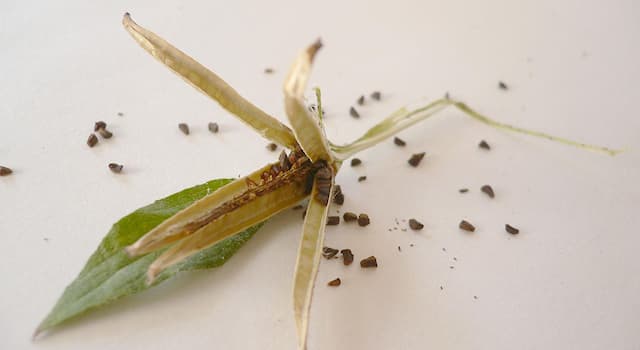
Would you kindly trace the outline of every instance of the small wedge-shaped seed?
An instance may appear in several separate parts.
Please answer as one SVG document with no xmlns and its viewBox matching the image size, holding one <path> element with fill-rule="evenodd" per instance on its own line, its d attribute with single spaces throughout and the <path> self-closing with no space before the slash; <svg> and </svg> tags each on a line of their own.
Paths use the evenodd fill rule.
<svg viewBox="0 0 640 350">
<path fill-rule="evenodd" d="M 284 87 L 285 99 L 285 109 L 297 140 L 306 155 L 314 162 L 322 159 L 333 164 L 333 159 L 326 136 L 319 118 L 307 109 L 303 101 L 304 92 L 311 68 L 312 63 L 315 55 L 322 45 L 319 40 L 300 53 L 293 65 L 285 81 Z"/>
<path fill-rule="evenodd" d="M 125 28 L 142 47 L 162 63 L 179 75 L 197 89 L 216 101 L 223 107 L 254 129 L 264 137 L 283 146 L 293 149 L 297 144 L 293 134 L 289 128 L 248 101 L 217 75 L 160 37 L 135 23 L 127 12 L 122 20 Z"/>
<path fill-rule="evenodd" d="M 315 197 L 319 194 L 319 186 L 316 180 L 314 184 L 303 226 L 302 236 L 295 269 L 293 298 L 294 304 L 294 312 L 298 335 L 298 350 L 305 350 L 308 327 L 309 313 L 314 285 L 322 252 L 326 222 L 328 211 L 328 202 L 323 203 Z M 330 197 L 333 191 L 333 176 L 331 182 Z"/>
</svg>

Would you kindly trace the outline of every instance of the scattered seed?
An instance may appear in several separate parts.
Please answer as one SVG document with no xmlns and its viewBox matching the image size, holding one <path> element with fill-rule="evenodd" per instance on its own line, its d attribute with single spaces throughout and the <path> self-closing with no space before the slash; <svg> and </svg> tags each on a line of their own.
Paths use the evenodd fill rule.
<svg viewBox="0 0 640 350">
<path fill-rule="evenodd" d="M 367 178 L 367 176 L 361 176 L 359 177 L 358 178 L 358 182 L 362 182 L 366 180 Z"/>
<path fill-rule="evenodd" d="M 98 143 L 98 139 L 96 135 L 93 133 L 91 133 L 88 138 L 87 140 L 87 144 L 89 147 L 93 147 Z"/>
<path fill-rule="evenodd" d="M 472 224 L 465 220 L 462 220 L 459 224 L 459 228 L 466 231 L 473 232 L 475 231 L 475 227 Z"/>
<path fill-rule="evenodd" d="M 351 264 L 353 262 L 354 258 L 354 256 L 351 250 L 349 249 L 343 249 L 339 252 L 342 254 L 343 258 L 343 264 L 347 266 Z"/>
<path fill-rule="evenodd" d="M 121 173 L 122 169 L 123 169 L 123 165 L 115 163 L 111 163 L 109 164 L 108 165 L 109 169 L 114 173 Z"/>
<path fill-rule="evenodd" d="M 214 122 L 210 122 L 209 124 L 208 122 L 208 128 L 210 132 L 214 133 L 218 133 L 219 131 L 219 126 L 218 124 Z"/>
<path fill-rule="evenodd" d="M 338 225 L 340 222 L 340 217 L 338 216 L 329 216 L 328 215 L 326 224 L 329 225 Z"/>
<path fill-rule="evenodd" d="M 274 69 L 269 67 L 268 67 L 264 69 L 264 73 L 266 74 L 270 74 L 274 73 Z"/>
<path fill-rule="evenodd" d="M 7 176 L 13 173 L 12 169 L 9 168 L 4 166 L 0 166 L 0 176 Z"/>
<path fill-rule="evenodd" d="M 352 167 L 354 167 L 358 166 L 362 164 L 362 161 L 358 158 L 353 158 L 352 160 L 351 158 L 351 163 L 350 163 Z"/>
<path fill-rule="evenodd" d="M 98 132 L 103 138 L 108 139 L 112 137 L 113 135 L 112 133 L 105 128 L 102 128 L 98 130 Z"/>
<path fill-rule="evenodd" d="M 418 166 L 424 157 L 425 156 L 425 152 L 420 152 L 422 153 L 417 153 L 412 155 L 408 162 L 411 166 L 416 167 Z"/>
<path fill-rule="evenodd" d="M 270 143 L 265 147 L 269 150 L 272 151 L 272 152 L 276 150 L 278 146 L 276 146 L 278 145 L 274 143 Z"/>
<path fill-rule="evenodd" d="M 450 265 L 452 266 L 449 266 L 450 269 L 454 269 L 454 266 Z"/>
<path fill-rule="evenodd" d="M 363 227 L 369 225 L 370 223 L 370 219 L 368 215 L 363 213 L 360 213 L 357 220 L 359 225 L 359 226 Z"/>
<path fill-rule="evenodd" d="M 505 224 L 505 230 L 509 233 L 515 235 L 519 233 L 519 229 L 516 228 L 508 224 Z"/>
<path fill-rule="evenodd" d="M 343 214 L 343 218 L 345 222 L 350 222 L 355 221 L 359 218 L 358 217 L 355 213 L 351 212 L 346 212 Z"/>
<path fill-rule="evenodd" d="M 124 113 L 122 112 L 118 112 L 117 115 L 122 117 L 123 115 L 124 117 Z"/>
<path fill-rule="evenodd" d="M 440 290 L 443 290 L 444 289 L 443 286 L 440 286 Z"/>
<path fill-rule="evenodd" d="M 443 247 L 442 250 L 444 252 L 448 251 L 446 249 L 446 248 Z"/>
<path fill-rule="evenodd" d="M 355 118 L 359 118 L 360 116 L 356 109 L 354 107 L 350 107 L 349 113 L 351 117 Z"/>
<path fill-rule="evenodd" d="M 370 97 L 375 100 L 378 101 L 382 100 L 381 99 L 381 93 L 379 91 L 375 91 L 371 93 Z"/>
<path fill-rule="evenodd" d="M 415 219 L 414 220 L 413 218 L 409 220 L 409 225 L 411 229 L 416 230 L 422 230 L 424 226 L 424 225 Z"/>
<path fill-rule="evenodd" d="M 490 198 L 494 198 L 495 196 L 494 192 L 491 186 L 489 185 L 485 185 L 481 187 L 481 191 L 488 195 Z"/>
<path fill-rule="evenodd" d="M 101 129 L 106 129 L 107 124 L 103 121 L 96 121 L 94 125 L 94 131 L 99 131 Z"/>
<path fill-rule="evenodd" d="M 336 193 L 334 196 L 333 201 L 335 204 L 342 205 L 344 202 L 344 194 L 342 193 Z"/>
<path fill-rule="evenodd" d="M 340 250 L 328 247 L 324 246 L 326 247 L 323 247 L 323 251 L 322 255 L 327 259 L 330 259 L 337 255 L 339 251 Z"/>
<path fill-rule="evenodd" d="M 411 242 L 410 247 L 414 247 L 414 244 L 412 243 Z"/>
<path fill-rule="evenodd" d="M 365 100 L 365 96 L 363 95 L 361 96 L 357 99 L 357 100 L 358 105 L 362 105 L 360 106 L 364 105 Z"/>
<path fill-rule="evenodd" d="M 499 88 L 506 91 L 507 89 L 508 91 L 508 87 L 504 82 L 500 81 L 499 81 L 499 85 L 498 83 Z"/>
<path fill-rule="evenodd" d="M 476 301 L 478 298 L 478 297 L 474 295 L 473 297 Z"/>
<path fill-rule="evenodd" d="M 453 260 L 456 261 L 457 261 L 457 257 L 453 257 Z"/>
<path fill-rule="evenodd" d="M 490 150 L 491 148 L 489 144 L 484 140 L 481 140 L 479 144 L 478 143 L 478 147 L 483 149 Z"/>
<path fill-rule="evenodd" d="M 333 280 L 328 282 L 328 286 L 336 287 L 341 285 L 341 281 L 340 278 L 337 278 Z"/>
<path fill-rule="evenodd" d="M 406 146 L 406 142 L 403 140 L 397 137 L 394 137 L 394 143 L 395 145 L 403 147 Z"/>
<path fill-rule="evenodd" d="M 377 261 L 375 256 L 370 256 L 360 261 L 360 266 L 363 268 L 375 268 L 378 266 Z"/>
<path fill-rule="evenodd" d="M 467 188 L 461 188 L 460 190 L 459 188 L 459 193 L 466 193 L 470 190 Z"/>
<path fill-rule="evenodd" d="M 182 132 L 186 135 L 189 135 L 189 126 L 185 123 L 179 123 L 178 126 L 181 132 Z"/>
<path fill-rule="evenodd" d="M 402 251 L 400 246 L 397 246 L 398 251 L 401 252 Z"/>
<path fill-rule="evenodd" d="M 304 208 L 304 206 L 300 204 L 295 206 L 291 209 L 295 210 L 299 210 Z"/>
</svg>

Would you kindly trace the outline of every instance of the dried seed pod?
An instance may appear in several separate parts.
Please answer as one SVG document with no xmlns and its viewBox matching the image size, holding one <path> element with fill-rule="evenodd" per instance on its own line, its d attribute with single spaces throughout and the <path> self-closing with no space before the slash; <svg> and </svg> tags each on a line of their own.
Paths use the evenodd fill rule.
<svg viewBox="0 0 640 350">
<path fill-rule="evenodd" d="M 358 218 L 357 214 L 350 212 L 346 212 L 343 214 L 343 218 L 345 222 L 349 222 L 356 221 Z"/>
<path fill-rule="evenodd" d="M 101 129 L 106 129 L 107 125 L 104 121 L 96 121 L 94 125 L 94 131 L 96 132 L 100 130 Z"/>
<path fill-rule="evenodd" d="M 98 139 L 96 135 L 93 133 L 91 133 L 88 138 L 86 143 L 89 147 L 93 147 L 98 143 Z"/>
<path fill-rule="evenodd" d="M 0 176 L 7 176 L 13 173 L 12 169 L 9 168 L 4 166 L 0 166 Z"/>
<path fill-rule="evenodd" d="M 409 225 L 411 229 L 415 230 L 419 230 L 423 229 L 424 225 L 415 219 L 413 218 L 412 217 L 409 221 Z"/>
<path fill-rule="evenodd" d="M 478 143 L 478 147 L 483 149 L 490 150 L 491 148 L 489 144 L 484 140 L 481 140 L 479 144 Z"/>
<path fill-rule="evenodd" d="M 340 222 L 340 217 L 338 216 L 329 216 L 328 215 L 326 224 L 329 225 L 338 225 Z"/>
<path fill-rule="evenodd" d="M 519 233 L 519 229 L 516 228 L 508 224 L 505 224 L 505 230 L 509 233 L 515 235 Z"/>
<path fill-rule="evenodd" d="M 462 220 L 459 224 L 459 228 L 466 231 L 473 232 L 475 231 L 475 227 L 472 224 L 465 220 Z"/>
<path fill-rule="evenodd" d="M 375 91 L 371 93 L 370 97 L 375 100 L 378 101 L 382 100 L 381 99 L 381 93 L 379 91 Z"/>
<path fill-rule="evenodd" d="M 360 261 L 360 266 L 363 268 L 376 268 L 378 267 L 377 260 L 375 256 L 370 256 Z"/>
<path fill-rule="evenodd" d="M 108 139 L 112 137 L 113 135 L 112 133 L 105 128 L 102 128 L 98 130 L 98 132 L 103 138 Z"/>
<path fill-rule="evenodd" d="M 341 285 L 341 281 L 340 278 L 337 278 L 333 280 L 328 282 L 328 286 L 336 287 Z"/>
<path fill-rule="evenodd" d="M 417 153 L 412 155 L 408 162 L 411 166 L 416 167 L 418 166 L 424 157 L 425 156 L 425 152 L 420 152 L 422 153 Z"/>
<path fill-rule="evenodd" d="M 368 215 L 363 213 L 360 213 L 357 220 L 359 225 L 359 226 L 363 227 L 369 225 L 370 223 L 370 219 Z"/>
<path fill-rule="evenodd" d="M 339 252 L 342 254 L 343 258 L 343 264 L 347 266 L 351 264 L 353 262 L 354 258 L 354 256 L 351 250 L 349 249 L 343 249 Z"/>
<path fill-rule="evenodd" d="M 360 116 L 356 109 L 354 107 L 350 107 L 349 113 L 351 117 L 355 118 L 359 118 Z"/>
<path fill-rule="evenodd" d="M 337 255 L 339 251 L 340 250 L 324 246 L 323 249 L 322 255 L 327 259 L 330 259 Z"/>
<path fill-rule="evenodd" d="M 190 132 L 189 127 L 186 123 L 179 123 L 178 126 L 180 131 L 186 135 L 189 135 Z"/>
<path fill-rule="evenodd" d="M 403 140 L 397 137 L 394 137 L 394 144 L 398 146 L 402 147 L 406 146 L 406 142 Z"/>
<path fill-rule="evenodd" d="M 214 122 L 210 122 L 209 124 L 208 122 L 208 130 L 213 133 L 218 133 L 219 131 L 219 126 L 218 124 Z"/>
<path fill-rule="evenodd" d="M 272 151 L 272 152 L 276 150 L 278 146 L 276 146 L 278 145 L 274 143 L 270 143 L 265 147 L 269 150 Z"/>
<path fill-rule="evenodd" d="M 488 195 L 490 198 L 494 198 L 495 196 L 495 194 L 491 186 L 489 185 L 485 185 L 481 187 L 481 191 Z"/>
<path fill-rule="evenodd" d="M 365 100 L 365 96 L 363 95 L 361 95 L 357 100 L 358 105 L 362 106 L 363 105 L 364 105 Z"/>
<path fill-rule="evenodd" d="M 114 173 L 119 173 L 122 171 L 123 167 L 123 165 L 115 163 L 111 163 L 109 164 L 108 165 L 109 169 Z"/>
<path fill-rule="evenodd" d="M 352 158 L 350 163 L 352 167 L 354 167 L 358 166 L 362 164 L 362 161 L 358 158 Z"/>
</svg>

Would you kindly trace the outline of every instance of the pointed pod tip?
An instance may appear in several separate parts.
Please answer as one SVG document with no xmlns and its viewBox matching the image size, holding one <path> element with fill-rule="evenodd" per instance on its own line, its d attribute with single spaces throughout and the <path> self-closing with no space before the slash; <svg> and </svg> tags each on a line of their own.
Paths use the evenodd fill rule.
<svg viewBox="0 0 640 350">
<path fill-rule="evenodd" d="M 317 52 L 317 51 L 321 49 L 323 45 L 321 38 L 318 38 L 314 43 L 307 48 L 307 53 L 309 54 L 311 62 L 314 58 Z"/>
</svg>

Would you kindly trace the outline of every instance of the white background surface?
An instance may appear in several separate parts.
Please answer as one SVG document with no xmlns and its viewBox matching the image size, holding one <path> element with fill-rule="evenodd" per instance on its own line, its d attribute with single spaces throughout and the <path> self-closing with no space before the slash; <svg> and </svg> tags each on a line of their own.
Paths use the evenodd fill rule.
<svg viewBox="0 0 640 350">
<path fill-rule="evenodd" d="M 358 259 L 375 254 L 381 265 L 375 272 L 322 260 L 312 310 L 309 349 L 640 349 L 640 278 L 638 272 L 640 186 L 640 119 L 637 111 L 640 52 L 640 9 L 635 1 L 484 1 L 363 1 L 343 3 L 338 1 L 226 1 L 102 3 L 69 0 L 63 7 L 49 2 L 3 1 L 0 7 L 0 164 L 14 168 L 14 175 L 0 179 L 0 349 L 136 349 L 140 348 L 295 349 L 295 333 L 291 302 L 292 275 L 301 224 L 300 213 L 289 211 L 270 221 L 229 263 L 219 269 L 185 274 L 154 289 L 86 315 L 33 344 L 29 336 L 85 262 L 113 222 L 133 210 L 163 196 L 210 179 L 245 174 L 276 157 L 254 133 L 156 62 L 133 42 L 119 24 L 124 11 L 211 68 L 263 109 L 284 120 L 280 82 L 297 51 L 321 35 L 326 45 L 318 57 L 310 86 L 321 85 L 327 110 L 326 127 L 331 140 L 348 142 L 403 104 L 440 97 L 445 91 L 498 120 L 587 142 L 629 149 L 615 158 L 541 140 L 497 131 L 450 110 L 401 134 L 408 144 L 403 150 L 388 141 L 360 155 L 362 168 L 344 167 L 338 178 L 347 198 L 341 209 L 369 213 L 373 224 L 363 229 L 345 225 L 327 228 L 327 246 L 352 249 Z M 116 136 L 90 150 L 84 143 L 96 120 L 105 120 Z M 347 111 L 359 94 L 382 90 L 384 101 L 361 108 L 361 120 L 350 119 Z M 399 220 L 414 217 L 425 223 L 423 232 L 387 231 Z M 410 153 L 424 151 L 429 154 L 418 170 L 405 165 Z M 479 228 L 473 235 L 459 231 L 456 224 L 465 217 Z M 111 174 L 105 164 L 114 161 L 126 165 L 122 175 Z M 497 195 L 492 201 L 478 190 L 482 184 L 492 184 Z M 177 122 L 189 123 L 193 132 L 187 138 L 177 130 Z M 214 136 L 205 129 L 210 120 L 220 123 L 221 132 Z M 522 229 L 514 238 L 503 231 L 506 222 Z M 344 281 L 340 288 L 326 288 L 325 283 L 338 276 Z M 488 154 L 475 146 L 482 138 L 494 147 Z M 497 88 L 498 79 L 511 86 L 507 93 Z M 264 67 L 275 67 L 275 75 L 263 75 Z M 464 196 L 456 191 L 462 186 L 472 190 Z M 355 181 L 360 174 L 369 177 L 365 183 Z"/>
</svg>

